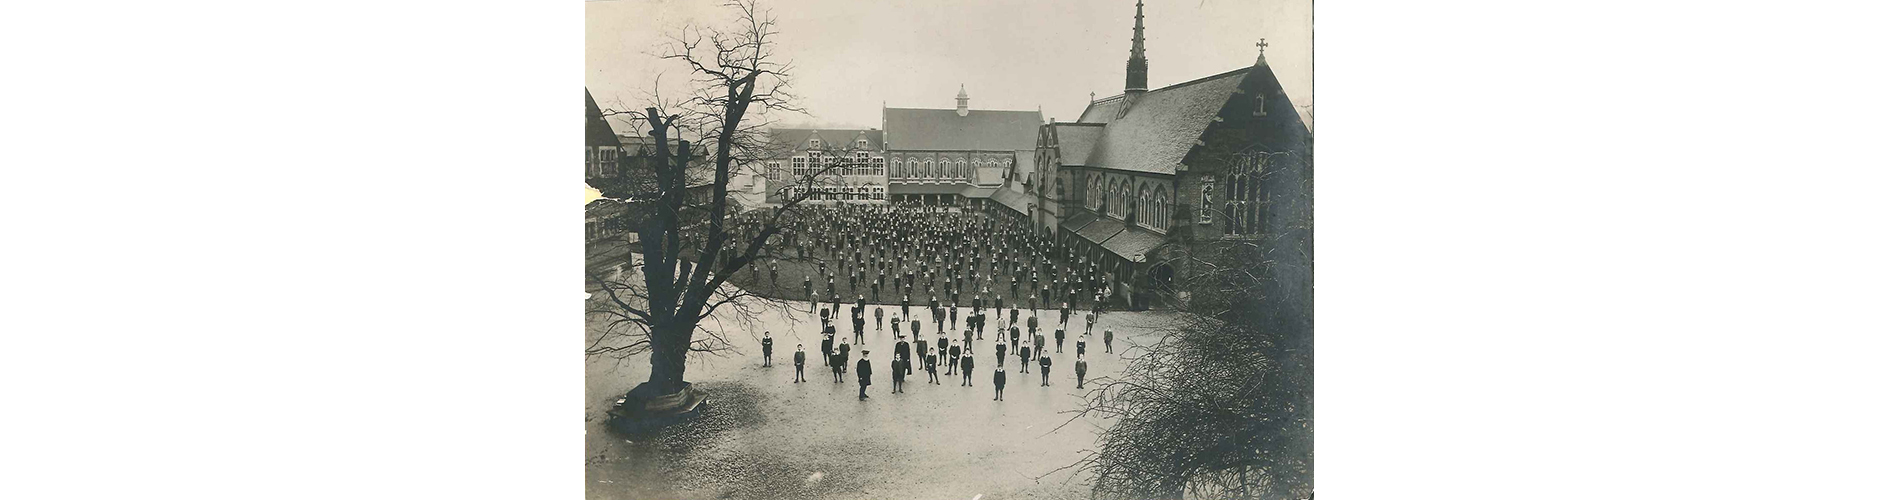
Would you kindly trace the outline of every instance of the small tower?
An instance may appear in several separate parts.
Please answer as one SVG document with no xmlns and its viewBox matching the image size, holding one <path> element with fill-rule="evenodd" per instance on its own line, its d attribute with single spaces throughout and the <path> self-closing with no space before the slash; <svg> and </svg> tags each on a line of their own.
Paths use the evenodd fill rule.
<svg viewBox="0 0 1900 500">
<path fill-rule="evenodd" d="M 969 112 L 968 105 L 969 98 L 961 83 L 960 85 L 959 92 L 956 98 L 957 104 L 957 114 L 960 116 L 967 116 Z"/>
</svg>

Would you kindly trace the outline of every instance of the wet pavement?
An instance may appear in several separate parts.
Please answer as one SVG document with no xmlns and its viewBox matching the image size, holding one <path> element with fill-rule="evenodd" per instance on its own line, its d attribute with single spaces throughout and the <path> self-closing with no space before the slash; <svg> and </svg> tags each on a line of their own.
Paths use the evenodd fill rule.
<svg viewBox="0 0 1900 500">
<path fill-rule="evenodd" d="M 590 359 L 587 364 L 587 496 L 591 499 L 909 498 L 934 499 L 1087 498 L 1087 476 L 1070 467 L 1092 447 L 1096 429 L 1108 422 L 1093 417 L 1069 422 L 1084 390 L 1075 388 L 1073 335 L 1062 353 L 1052 355 L 1051 387 L 1040 387 L 1040 371 L 1032 360 L 1029 373 L 1020 373 L 1020 362 L 1013 354 L 1005 362 L 1007 381 L 1003 402 L 992 401 L 993 337 L 978 342 L 974 387 L 959 387 L 960 377 L 940 375 L 941 386 L 929 384 L 920 363 L 901 394 L 891 394 L 889 363 L 894 341 L 889 331 L 866 330 L 867 346 L 853 346 L 853 351 L 871 350 L 874 373 L 868 401 L 858 401 L 855 373 L 834 384 L 828 369 L 818 363 L 819 320 L 800 311 L 769 314 L 744 331 L 727 332 L 739 349 L 724 356 L 700 356 L 689 362 L 687 378 L 711 394 L 704 416 L 648 436 L 624 436 L 604 429 L 605 411 L 618 396 L 647 378 L 645 355 L 630 360 Z M 1127 363 L 1116 357 L 1132 344 L 1148 343 L 1154 328 L 1172 319 L 1172 312 L 1111 312 L 1098 325 L 1088 348 L 1089 378 L 1117 376 Z M 808 348 L 807 382 L 793 384 L 792 351 L 801 341 Z M 764 368 L 757 340 L 761 329 L 774 332 L 774 366 Z M 1117 356 L 1104 355 L 1100 340 L 1102 328 L 1115 329 Z M 1039 322 L 1053 326 L 1057 314 L 1042 310 Z M 1074 317 L 1069 329 L 1082 330 L 1082 319 Z"/>
</svg>

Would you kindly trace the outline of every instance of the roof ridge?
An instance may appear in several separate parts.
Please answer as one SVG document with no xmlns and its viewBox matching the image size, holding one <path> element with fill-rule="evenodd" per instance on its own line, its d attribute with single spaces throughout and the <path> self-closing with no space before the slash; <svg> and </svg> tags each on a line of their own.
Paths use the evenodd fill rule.
<svg viewBox="0 0 1900 500">
<path fill-rule="evenodd" d="M 1147 95 L 1186 86 L 1197 84 L 1248 71 L 1254 68 L 1254 66 L 1249 66 L 1238 69 L 1212 75 L 1192 80 L 1171 85 L 1157 89 L 1146 91 Z"/>
<path fill-rule="evenodd" d="M 982 109 L 970 108 L 966 111 L 973 112 L 983 111 L 986 112 L 1002 112 L 1025 113 L 1042 113 L 1038 110 L 1018 110 L 996 109 Z M 905 110 L 934 111 L 955 112 L 959 110 L 952 108 L 910 108 L 888 107 L 889 110 Z"/>
</svg>

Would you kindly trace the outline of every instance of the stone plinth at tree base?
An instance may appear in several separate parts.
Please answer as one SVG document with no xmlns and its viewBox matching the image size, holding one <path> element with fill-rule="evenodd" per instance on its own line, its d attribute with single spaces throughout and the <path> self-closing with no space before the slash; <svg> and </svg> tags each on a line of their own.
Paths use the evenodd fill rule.
<svg viewBox="0 0 1900 500">
<path fill-rule="evenodd" d="M 630 391 L 609 410 L 609 426 L 622 432 L 641 433 L 689 419 L 700 414 L 708 400 L 707 395 L 689 383 L 682 383 L 677 391 L 666 392 L 650 383 L 642 383 Z"/>
</svg>

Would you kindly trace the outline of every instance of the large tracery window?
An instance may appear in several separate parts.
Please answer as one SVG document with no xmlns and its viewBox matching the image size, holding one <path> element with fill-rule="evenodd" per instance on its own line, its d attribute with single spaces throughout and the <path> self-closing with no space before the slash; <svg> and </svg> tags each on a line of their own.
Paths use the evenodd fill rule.
<svg viewBox="0 0 1900 500">
<path fill-rule="evenodd" d="M 1265 175 L 1268 167 L 1268 156 L 1264 153 L 1255 153 L 1240 157 L 1234 164 L 1227 177 L 1225 214 L 1227 218 L 1226 233 L 1232 235 L 1250 235 L 1264 232 L 1270 198 L 1266 191 Z"/>
</svg>

